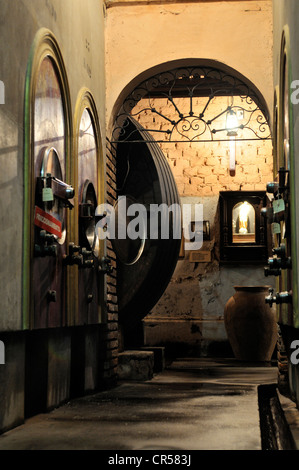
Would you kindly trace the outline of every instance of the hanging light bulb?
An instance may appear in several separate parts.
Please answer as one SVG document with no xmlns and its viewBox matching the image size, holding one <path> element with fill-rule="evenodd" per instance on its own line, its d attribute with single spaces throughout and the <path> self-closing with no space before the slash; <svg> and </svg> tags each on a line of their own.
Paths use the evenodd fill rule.
<svg viewBox="0 0 299 470">
<path fill-rule="evenodd" d="M 236 152 L 236 141 L 234 136 L 230 136 L 229 147 L 229 154 L 230 158 L 229 163 L 229 167 L 230 175 L 233 176 L 235 175 L 235 170 Z"/>
<path fill-rule="evenodd" d="M 227 133 L 228 136 L 236 136 L 237 134 L 238 125 L 238 121 L 236 113 L 232 110 L 230 109 L 226 117 L 226 128 L 228 132 Z"/>
<path fill-rule="evenodd" d="M 236 113 L 231 109 L 230 109 L 226 116 L 226 121 L 227 137 L 228 135 L 230 139 L 229 146 L 229 150 L 230 158 L 229 167 L 230 175 L 233 176 L 235 175 L 235 168 L 236 146 L 236 142 L 235 138 L 237 135 L 238 122 Z"/>
</svg>

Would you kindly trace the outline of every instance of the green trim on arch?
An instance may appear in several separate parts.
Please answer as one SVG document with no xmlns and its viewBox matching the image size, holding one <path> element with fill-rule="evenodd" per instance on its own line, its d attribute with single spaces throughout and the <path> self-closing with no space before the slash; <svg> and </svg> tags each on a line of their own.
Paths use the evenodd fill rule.
<svg viewBox="0 0 299 470">
<path fill-rule="evenodd" d="M 88 88 L 82 87 L 78 94 L 75 107 L 73 124 L 74 124 L 73 134 L 74 138 L 73 145 L 73 153 L 74 157 L 72 162 L 74 179 L 74 187 L 77 188 L 79 179 L 78 170 L 78 149 L 81 118 L 85 109 L 89 112 L 95 131 L 95 137 L 97 149 L 97 174 L 96 176 L 98 189 L 97 192 L 97 199 L 98 205 L 105 203 L 105 163 L 104 161 L 102 135 L 95 101 L 91 92 Z M 102 279 L 98 290 L 101 292 L 100 298 L 98 322 L 101 323 L 106 323 L 107 319 L 106 298 L 106 277 L 102 275 Z M 77 203 L 74 209 L 75 216 L 74 219 L 75 223 L 72 229 L 76 242 L 78 242 L 78 233 L 79 229 L 78 222 L 78 205 Z M 106 240 L 100 240 L 99 251 L 99 258 L 105 257 L 106 252 Z M 77 324 L 78 320 L 78 311 L 76 310 L 74 324 Z M 78 282 L 77 276 L 74 282 Z"/>
</svg>

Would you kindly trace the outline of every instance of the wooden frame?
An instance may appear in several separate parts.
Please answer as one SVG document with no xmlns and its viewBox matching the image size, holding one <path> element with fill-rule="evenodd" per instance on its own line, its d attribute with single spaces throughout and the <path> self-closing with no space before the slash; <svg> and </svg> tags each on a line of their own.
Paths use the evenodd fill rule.
<svg viewBox="0 0 299 470">
<path fill-rule="evenodd" d="M 268 204 L 268 199 L 266 195 L 266 191 L 229 191 L 220 193 L 220 263 L 230 263 L 232 262 L 244 264 L 266 264 L 268 256 L 267 223 L 260 210 Z M 255 241 L 249 239 L 238 242 L 235 236 L 233 242 L 233 235 L 232 212 L 237 203 L 247 201 L 254 208 L 255 214 Z"/>
</svg>

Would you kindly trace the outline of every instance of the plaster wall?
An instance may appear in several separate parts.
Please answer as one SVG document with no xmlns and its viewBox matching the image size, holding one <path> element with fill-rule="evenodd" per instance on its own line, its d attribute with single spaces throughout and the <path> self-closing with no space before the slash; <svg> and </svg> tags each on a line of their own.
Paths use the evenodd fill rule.
<svg viewBox="0 0 299 470">
<path fill-rule="evenodd" d="M 156 4 L 149 2 L 132 2 L 128 0 L 120 3 L 112 1 L 107 5 L 106 56 L 107 88 L 107 121 L 111 127 L 113 123 L 113 117 L 123 99 L 144 77 L 154 75 L 149 69 L 169 62 L 187 59 L 191 60 L 200 59 L 218 61 L 233 68 L 253 82 L 263 95 L 271 112 L 272 110 L 273 91 L 272 84 L 272 4 L 271 0 L 261 1 L 218 2 L 166 3 Z"/>
</svg>

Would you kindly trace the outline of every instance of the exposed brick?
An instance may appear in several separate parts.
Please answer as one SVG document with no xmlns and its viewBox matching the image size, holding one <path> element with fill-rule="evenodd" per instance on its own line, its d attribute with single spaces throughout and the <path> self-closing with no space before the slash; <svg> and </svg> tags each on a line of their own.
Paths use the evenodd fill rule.
<svg viewBox="0 0 299 470">
<path fill-rule="evenodd" d="M 201 195 L 204 196 L 210 196 L 214 194 L 215 194 L 212 187 L 207 185 L 205 186 L 201 189 Z"/>
<path fill-rule="evenodd" d="M 114 313 L 108 312 L 107 314 L 107 318 L 108 322 L 117 322 L 118 320 L 118 313 Z"/>
<path fill-rule="evenodd" d="M 108 276 L 107 277 L 107 283 L 111 285 L 116 286 L 117 283 L 116 278 L 110 275 Z"/>
<path fill-rule="evenodd" d="M 107 344 L 107 349 L 114 350 L 112 349 L 117 349 L 118 347 L 118 338 L 117 340 L 115 339 L 116 340 L 111 341 L 113 340 L 108 341 Z"/>
<path fill-rule="evenodd" d="M 116 286 L 112 286 L 111 284 L 107 284 L 107 293 L 112 294 L 116 294 L 117 291 Z"/>
<path fill-rule="evenodd" d="M 118 323 L 114 322 L 109 322 L 107 326 L 108 330 L 109 331 L 111 332 L 118 331 Z M 113 336 L 113 339 L 117 338 L 115 337 L 117 336 Z"/>
<path fill-rule="evenodd" d="M 236 142 L 236 172 L 234 177 L 230 176 L 228 171 L 229 159 L 229 142 L 199 142 L 177 143 L 166 142 L 160 145 L 170 164 L 181 195 L 200 195 L 218 194 L 220 190 L 244 189 L 252 190 L 265 184 L 272 179 L 272 141 L 252 141 Z M 165 100 L 159 99 L 154 101 L 156 109 L 171 119 L 173 118 L 173 105 Z M 176 99 L 175 102 L 182 113 L 189 113 L 189 99 Z M 158 115 L 154 123 L 149 121 L 153 114 L 149 112 L 144 116 L 140 116 L 140 122 L 143 126 L 147 122 L 159 128 L 160 122 Z M 219 100 L 212 100 L 209 107 L 213 116 L 219 114 Z M 207 98 L 197 98 L 194 102 L 194 112 L 198 109 L 203 109 Z M 204 177 L 208 176 L 207 185 L 198 184 L 198 180 L 194 179 L 195 176 Z M 244 131 L 240 132 L 240 137 L 253 137 Z M 142 109 L 143 104 L 142 99 L 136 109 Z M 183 176 L 187 176 L 190 180 L 183 180 Z M 219 181 L 215 180 L 215 176 L 219 177 Z M 250 182 L 246 175 L 252 178 Z M 176 138 L 180 138 L 177 133 Z"/>
<path fill-rule="evenodd" d="M 205 176 L 204 180 L 205 184 L 217 184 L 218 182 L 218 176 L 214 174 L 210 174 L 210 175 Z"/>
<path fill-rule="evenodd" d="M 107 300 L 108 302 L 113 304 L 117 304 L 117 296 L 115 295 L 113 295 L 109 293 L 107 295 Z"/>
<path fill-rule="evenodd" d="M 113 312 L 114 313 L 118 312 L 118 305 L 110 304 L 109 303 L 107 307 L 109 312 Z"/>
<path fill-rule="evenodd" d="M 201 167 L 197 169 L 196 173 L 200 176 L 208 176 L 212 174 L 212 172 L 211 167 L 209 167 L 205 165 L 201 166 Z"/>
</svg>

